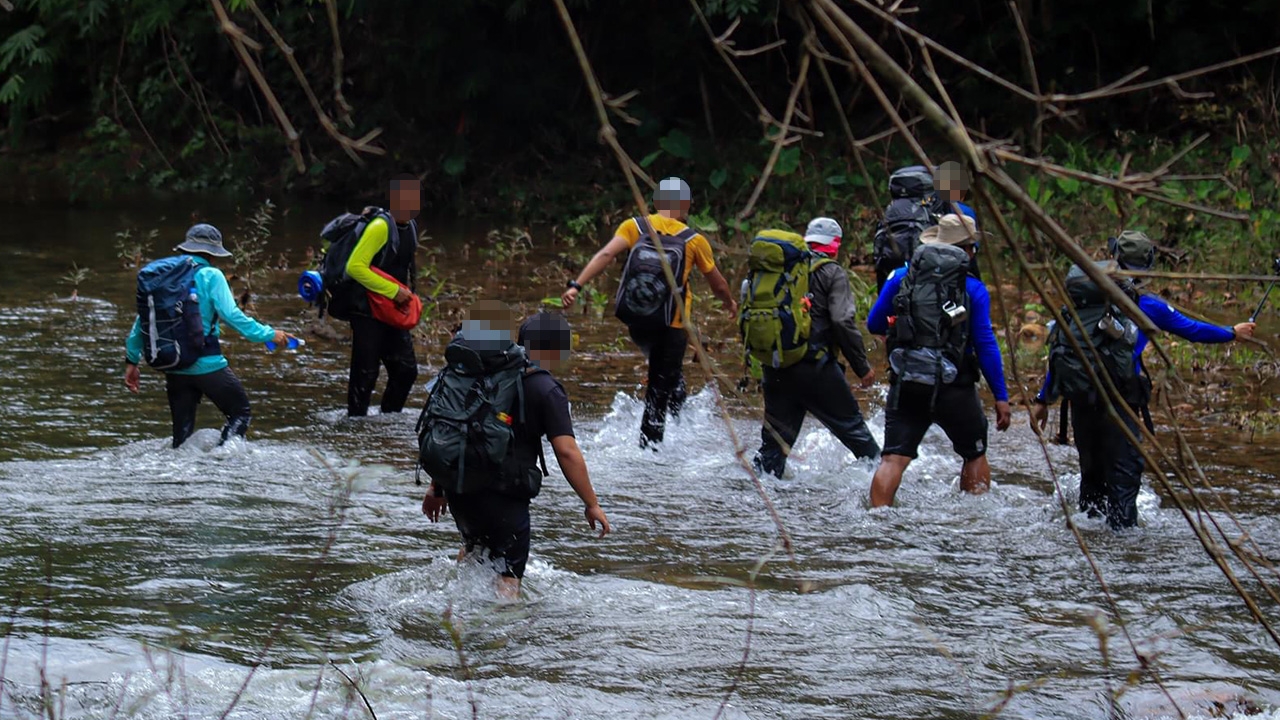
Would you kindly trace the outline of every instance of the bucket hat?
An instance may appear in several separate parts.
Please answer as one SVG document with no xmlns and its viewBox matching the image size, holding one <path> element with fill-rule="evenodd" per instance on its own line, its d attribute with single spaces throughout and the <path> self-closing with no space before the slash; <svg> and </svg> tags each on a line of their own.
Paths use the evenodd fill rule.
<svg viewBox="0 0 1280 720">
<path fill-rule="evenodd" d="M 223 244 L 222 235 L 218 229 L 210 224 L 201 223 L 193 226 L 187 231 L 184 242 L 176 246 L 175 250 L 190 253 L 201 253 L 216 257 L 229 257 L 233 254 L 226 250 Z"/>
<path fill-rule="evenodd" d="M 937 225 L 925 229 L 920 236 L 920 242 L 930 244 L 943 244 L 960 246 L 975 242 L 984 234 L 977 231 L 975 221 L 966 215 L 945 214 L 941 217 Z"/>
</svg>

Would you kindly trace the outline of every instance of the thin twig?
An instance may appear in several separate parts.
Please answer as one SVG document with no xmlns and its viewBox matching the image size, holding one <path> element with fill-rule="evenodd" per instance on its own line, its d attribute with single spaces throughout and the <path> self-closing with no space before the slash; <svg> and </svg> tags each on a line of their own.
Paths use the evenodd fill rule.
<svg viewBox="0 0 1280 720">
<path fill-rule="evenodd" d="M 149 143 L 155 152 L 165 164 L 170 171 L 176 172 L 172 164 L 156 142 L 147 128 L 145 123 L 140 116 L 127 91 L 121 83 L 117 76 L 114 81 L 120 92 L 123 96 L 135 120 Z"/>
<path fill-rule="evenodd" d="M 333 64 L 334 100 L 340 111 L 340 119 L 349 127 L 354 127 L 354 122 L 351 116 L 353 109 L 346 100 L 342 90 L 344 57 L 340 31 L 339 16 L 335 0 L 324 0 L 333 40 Z"/>
<path fill-rule="evenodd" d="M 367 697 L 356 682 L 339 666 L 330 659 L 329 664 L 348 682 L 351 687 L 360 697 L 371 719 L 372 720 L 377 720 L 377 717 Z"/>
<path fill-rule="evenodd" d="M 1196 212 L 1239 222 L 1251 222 L 1249 214 L 1232 212 L 1172 199 L 1152 190 L 1141 187 L 1134 183 L 1150 185 L 1151 180 L 1122 181 L 1065 167 L 1039 159 L 1035 159 L 1001 148 L 991 148 L 990 152 L 998 159 L 1038 168 L 1051 175 L 1069 177 L 1112 188 L 1149 198 L 1156 201 Z"/>
<path fill-rule="evenodd" d="M 271 38 L 286 60 L 303 90 L 324 131 L 337 142 L 346 154 L 359 166 L 364 166 L 364 161 L 359 154 L 385 155 L 386 151 L 382 148 L 367 143 L 377 137 L 381 132 L 379 128 L 357 141 L 343 134 L 321 105 L 301 67 L 296 60 L 293 48 L 288 45 L 259 7 L 256 0 L 244 0 L 259 23 Z"/>
<path fill-rule="evenodd" d="M 811 56 L 806 46 L 801 58 L 798 76 L 790 92 L 782 123 L 783 128 L 779 129 L 773 148 L 759 179 L 745 206 L 738 214 L 739 219 L 746 219 L 752 215 L 756 203 L 768 182 L 774 167 L 789 136 L 785 129 L 789 125 L 796 108 L 796 102 L 807 79 Z"/>
<path fill-rule="evenodd" d="M 260 45 L 247 36 L 230 18 L 221 0 L 210 0 L 219 21 L 221 31 L 228 37 L 234 50 L 266 100 L 269 107 L 285 135 L 286 142 L 298 173 L 305 173 L 306 165 L 301 151 L 300 136 L 257 64 L 249 54 L 249 48 L 260 49 Z"/>
<path fill-rule="evenodd" d="M 1019 34 L 1023 56 L 1023 61 L 1032 87 L 1032 91 L 1036 96 L 1036 116 L 1033 126 L 1033 148 L 1037 155 L 1042 152 L 1043 138 L 1043 121 L 1045 117 L 1044 104 L 1029 35 L 1027 31 L 1017 4 L 1015 0 L 1009 0 L 1008 6 L 1013 17 Z"/>
<path fill-rule="evenodd" d="M 1143 68 L 1128 75 L 1124 78 L 1101 89 L 1077 94 L 1052 94 L 1046 97 L 1048 101 L 1056 103 L 1068 103 L 1094 100 L 1161 87 L 1177 87 L 1177 83 L 1185 80 L 1274 56 L 1280 55 L 1280 46 L 1230 60 L 1135 85 L 1123 85 L 1124 80 L 1136 76 L 1147 69 Z"/>
</svg>

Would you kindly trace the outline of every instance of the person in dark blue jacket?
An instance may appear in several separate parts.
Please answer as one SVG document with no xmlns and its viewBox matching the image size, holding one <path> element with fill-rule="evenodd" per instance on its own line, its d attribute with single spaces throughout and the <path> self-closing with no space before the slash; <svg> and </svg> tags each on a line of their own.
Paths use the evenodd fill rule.
<svg viewBox="0 0 1280 720">
<path fill-rule="evenodd" d="M 961 472 L 961 489 L 972 494 L 981 494 L 990 487 L 990 468 L 986 459 L 988 422 L 977 392 L 978 369 L 995 397 L 997 430 L 1004 431 L 1010 426 L 1011 414 L 1001 355 L 990 321 L 990 300 L 988 290 L 980 280 L 968 275 L 965 285 L 967 295 L 969 332 L 962 365 L 954 382 L 936 387 L 903 382 L 891 371 L 889 399 L 885 412 L 885 440 L 880 465 L 873 478 L 871 489 L 871 506 L 876 507 L 892 504 L 906 468 L 917 455 L 918 447 L 928 429 L 935 423 L 941 427 L 964 462 Z M 977 248 L 975 223 L 966 216 L 948 214 L 941 218 L 938 225 L 925 230 L 921 237 L 922 243 L 941 243 L 959 246 L 968 253 L 971 262 Z M 888 334 L 896 296 L 909 269 L 909 264 L 890 275 L 868 317 L 867 326 L 872 334 L 884 336 Z"/>
<path fill-rule="evenodd" d="M 1071 397 L 1072 427 L 1079 456 L 1081 475 L 1079 509 L 1092 517 L 1105 515 L 1113 530 L 1137 525 L 1136 501 L 1144 468 L 1144 460 L 1138 450 L 1113 423 L 1102 399 L 1092 392 L 1089 397 Z M 1158 328 L 1196 343 L 1224 343 L 1253 336 L 1255 324 L 1247 322 L 1225 327 L 1197 321 L 1182 314 L 1154 295 L 1139 293 L 1138 306 Z M 1109 251 L 1122 269 L 1147 270 L 1153 265 L 1156 247 L 1143 232 L 1126 231 L 1109 242 Z M 1048 372 L 1031 410 L 1032 429 L 1042 433 L 1047 421 L 1048 405 L 1056 400 L 1052 374 Z M 1138 329 L 1133 355 L 1135 371 L 1140 381 L 1149 386 L 1141 356 L 1148 342 L 1147 335 Z M 1123 412 L 1120 417 L 1135 437 L 1139 434 L 1138 426 Z M 1145 409 L 1145 401 L 1133 406 L 1140 415 Z"/>
</svg>

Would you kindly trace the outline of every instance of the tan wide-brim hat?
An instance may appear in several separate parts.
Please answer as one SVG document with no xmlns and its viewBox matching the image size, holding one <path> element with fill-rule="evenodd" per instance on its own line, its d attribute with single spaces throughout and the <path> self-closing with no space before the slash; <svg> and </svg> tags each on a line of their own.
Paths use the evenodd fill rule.
<svg viewBox="0 0 1280 720">
<path fill-rule="evenodd" d="M 962 245 L 975 242 L 986 234 L 978 232 L 974 220 L 966 215 L 947 214 L 940 217 L 938 225 L 927 228 L 920 235 L 920 242 L 932 244 Z"/>
</svg>

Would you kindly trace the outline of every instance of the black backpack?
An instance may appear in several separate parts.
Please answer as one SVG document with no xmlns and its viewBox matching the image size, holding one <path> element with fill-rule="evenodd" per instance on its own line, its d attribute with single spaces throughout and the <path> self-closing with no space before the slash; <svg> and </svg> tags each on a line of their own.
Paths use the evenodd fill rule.
<svg viewBox="0 0 1280 720">
<path fill-rule="evenodd" d="M 419 468 L 448 493 L 496 492 L 535 497 L 547 472 L 539 443 L 539 467 L 519 467 L 515 451 L 515 424 L 524 422 L 524 380 L 526 375 L 546 371 L 532 368 L 523 347 L 512 342 L 505 350 L 486 349 L 468 341 L 459 332 L 445 349 L 446 364 L 433 383 L 430 396 L 417 422 L 416 428 L 419 444 Z"/>
<path fill-rule="evenodd" d="M 1109 375 L 1126 401 L 1134 405 L 1144 405 L 1149 399 L 1150 383 L 1137 372 L 1134 356 L 1138 331 L 1136 324 L 1124 314 L 1078 266 L 1072 266 L 1065 280 L 1068 296 L 1080 319 L 1078 326 L 1066 306 L 1061 312 L 1068 324 L 1065 328 L 1056 324 L 1050 335 L 1049 363 L 1052 375 L 1053 394 L 1073 398 L 1089 397 L 1100 390 L 1091 382 L 1086 364 L 1100 374 L 1103 370 Z M 1130 281 L 1118 279 L 1116 284 L 1136 302 L 1139 296 Z M 1068 335 L 1074 338 L 1084 351 L 1087 360 L 1082 360 L 1071 346 Z M 1091 342 L 1102 362 L 1101 368 L 1089 347 Z"/>
<path fill-rule="evenodd" d="M 387 242 L 375 260 L 376 265 L 390 253 L 394 253 L 399 239 L 394 219 L 385 209 L 367 206 L 360 214 L 344 213 L 332 219 L 320 232 L 324 248 L 319 271 L 322 278 L 324 291 L 319 302 L 321 317 L 326 312 L 337 320 L 350 320 L 358 306 L 357 297 L 363 290 L 346 272 L 347 262 L 369 223 L 380 216 L 388 223 L 389 233 Z"/>
<path fill-rule="evenodd" d="M 684 281 L 686 245 L 697 233 L 689 227 L 674 236 L 656 232 L 645 217 L 637 216 L 635 220 L 641 236 L 632 248 L 625 262 L 615 302 L 615 315 L 630 327 L 645 329 L 660 329 L 671 325 L 687 289 L 683 286 L 673 291 L 668 283 L 662 265 L 661 258 L 664 253 L 677 282 Z M 651 234 L 657 236 L 665 252 L 660 254 L 651 239 Z"/>
<path fill-rule="evenodd" d="M 909 260 L 919 245 L 919 238 L 924 229 L 937 224 L 939 217 L 946 212 L 934 189 L 932 175 L 925 166 L 909 166 L 897 170 L 890 175 L 889 184 L 891 201 L 885 210 L 883 218 L 877 225 L 873 245 L 873 260 L 877 270 L 877 276 L 883 278 Z"/>
<path fill-rule="evenodd" d="M 193 258 L 186 256 L 175 256 L 154 261 L 141 269 L 137 277 L 136 303 L 143 341 L 143 356 L 150 367 L 163 371 L 181 370 L 191 366 L 201 357 L 220 354 L 219 340 L 215 334 L 205 335 L 195 284 L 195 275 L 201 267 Z"/>
<path fill-rule="evenodd" d="M 894 375 L 903 381 L 936 386 L 955 383 L 960 379 L 969 338 L 968 297 L 966 285 L 969 261 L 967 252 L 959 247 L 943 244 L 922 244 L 911 257 L 907 272 L 893 301 L 895 315 L 889 359 Z"/>
</svg>

